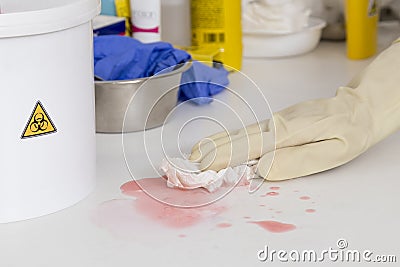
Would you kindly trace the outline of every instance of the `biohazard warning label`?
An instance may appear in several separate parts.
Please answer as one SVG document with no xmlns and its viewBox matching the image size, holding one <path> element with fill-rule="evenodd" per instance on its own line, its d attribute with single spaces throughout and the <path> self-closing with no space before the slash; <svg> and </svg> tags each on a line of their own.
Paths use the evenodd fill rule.
<svg viewBox="0 0 400 267">
<path fill-rule="evenodd" d="M 35 106 L 30 117 L 26 126 L 21 136 L 21 139 L 29 138 L 38 136 L 45 135 L 57 132 L 57 130 L 49 115 L 48 114 L 40 101 L 38 101 Z"/>
</svg>

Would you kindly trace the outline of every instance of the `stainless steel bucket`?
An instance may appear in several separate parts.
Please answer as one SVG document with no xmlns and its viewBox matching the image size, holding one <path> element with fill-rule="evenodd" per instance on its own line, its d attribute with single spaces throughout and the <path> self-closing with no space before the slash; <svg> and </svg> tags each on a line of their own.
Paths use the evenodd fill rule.
<svg viewBox="0 0 400 267">
<path fill-rule="evenodd" d="M 131 80 L 107 81 L 95 81 L 96 121 L 96 131 L 100 133 L 116 133 L 140 131 L 156 127 L 162 125 L 166 117 L 175 106 L 177 102 L 177 94 L 179 87 L 182 73 L 191 67 L 191 61 L 181 65 L 177 65 L 173 70 L 162 74 L 150 77 Z"/>
</svg>

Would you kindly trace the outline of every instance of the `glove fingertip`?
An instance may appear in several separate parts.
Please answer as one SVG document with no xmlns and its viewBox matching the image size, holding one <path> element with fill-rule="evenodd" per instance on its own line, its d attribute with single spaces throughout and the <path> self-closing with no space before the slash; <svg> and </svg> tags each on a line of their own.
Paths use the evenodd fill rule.
<svg viewBox="0 0 400 267">
<path fill-rule="evenodd" d="M 220 171 L 220 170 L 228 167 L 228 162 L 223 161 L 225 160 L 220 160 L 219 158 L 215 158 L 213 153 L 211 153 L 205 157 L 204 158 L 200 163 L 200 170 L 203 171 L 211 170 L 216 171 Z M 211 156 L 213 156 L 213 159 L 211 159 Z"/>
<path fill-rule="evenodd" d="M 200 151 L 193 151 L 189 157 L 189 160 L 192 162 L 197 163 L 201 161 L 201 155 Z"/>
</svg>

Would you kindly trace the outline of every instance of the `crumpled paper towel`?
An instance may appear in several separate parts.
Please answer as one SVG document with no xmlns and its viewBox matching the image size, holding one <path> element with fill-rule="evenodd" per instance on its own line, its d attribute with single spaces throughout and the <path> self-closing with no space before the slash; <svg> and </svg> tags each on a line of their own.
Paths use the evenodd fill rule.
<svg viewBox="0 0 400 267">
<path fill-rule="evenodd" d="M 238 184 L 248 184 L 249 180 L 256 177 L 255 170 L 256 164 L 258 161 L 254 160 L 245 164 L 234 167 L 228 167 L 217 172 L 212 170 L 200 171 L 199 164 L 190 161 L 186 159 L 178 158 L 169 158 L 162 161 L 160 168 L 165 174 L 167 177 L 167 186 L 173 188 L 190 189 L 201 188 L 205 188 L 207 191 L 212 192 L 223 186 L 232 186 Z"/>
</svg>

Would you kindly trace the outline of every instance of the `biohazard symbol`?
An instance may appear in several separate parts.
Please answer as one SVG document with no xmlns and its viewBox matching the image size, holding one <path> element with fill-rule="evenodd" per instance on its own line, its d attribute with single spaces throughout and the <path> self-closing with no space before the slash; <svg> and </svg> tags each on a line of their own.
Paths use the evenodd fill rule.
<svg viewBox="0 0 400 267">
<path fill-rule="evenodd" d="M 22 139 L 27 138 L 34 137 L 47 134 L 55 133 L 57 130 L 54 124 L 51 120 L 48 114 L 44 108 L 40 101 L 38 101 L 35 106 L 26 126 L 21 136 Z"/>
</svg>

